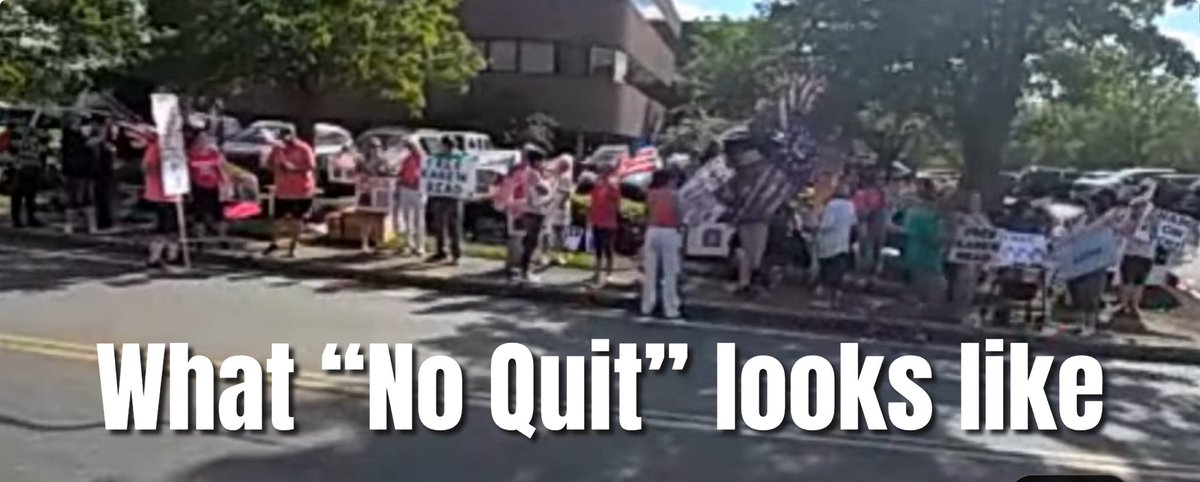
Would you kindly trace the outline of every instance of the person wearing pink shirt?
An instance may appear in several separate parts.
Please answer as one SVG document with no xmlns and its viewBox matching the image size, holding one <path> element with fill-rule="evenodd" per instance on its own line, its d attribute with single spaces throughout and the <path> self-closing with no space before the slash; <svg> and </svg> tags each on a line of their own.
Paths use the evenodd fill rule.
<svg viewBox="0 0 1200 482">
<path fill-rule="evenodd" d="M 302 231 L 304 220 L 311 210 L 315 193 L 315 176 L 316 162 L 313 149 L 305 142 L 297 138 L 294 133 L 285 131 L 279 143 L 272 148 L 267 161 L 274 174 L 275 190 L 275 219 L 271 227 L 271 242 L 263 252 L 264 257 L 278 250 L 277 240 L 285 235 L 289 240 L 288 256 L 293 258 Z"/>
<path fill-rule="evenodd" d="M 180 200 L 176 197 L 165 195 L 162 177 L 161 149 L 156 134 L 147 134 L 143 160 L 144 185 L 142 199 L 152 206 L 156 221 L 154 233 L 149 245 L 147 267 L 162 268 L 177 260 L 181 248 L 177 236 L 179 227 L 175 204 Z"/>
<path fill-rule="evenodd" d="M 217 147 L 209 133 L 202 130 L 196 133 L 187 152 L 189 173 L 192 184 L 191 194 L 192 208 L 199 222 L 197 227 L 202 237 L 204 233 L 215 231 L 222 246 L 226 243 L 227 229 L 221 192 L 230 182 L 224 155 Z"/>
<path fill-rule="evenodd" d="M 681 211 L 674 176 L 670 171 L 661 170 L 654 173 L 646 196 L 647 216 L 647 227 L 643 252 L 643 273 L 641 307 L 641 314 L 650 317 L 661 295 L 663 316 L 668 319 L 680 319 L 680 302 L 678 286 L 678 277 L 681 267 L 682 236 L 680 232 L 681 226 Z"/>
</svg>

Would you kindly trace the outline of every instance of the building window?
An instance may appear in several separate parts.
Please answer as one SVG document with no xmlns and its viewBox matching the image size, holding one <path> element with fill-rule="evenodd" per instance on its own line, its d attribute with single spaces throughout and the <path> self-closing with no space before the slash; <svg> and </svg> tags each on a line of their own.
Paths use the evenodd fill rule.
<svg viewBox="0 0 1200 482">
<path fill-rule="evenodd" d="M 628 60 L 624 52 L 604 47 L 592 47 L 590 54 L 589 69 L 590 75 L 604 77 L 619 82 L 623 82 L 628 68 Z"/>
<path fill-rule="evenodd" d="M 557 63 L 558 72 L 563 75 L 572 76 L 583 76 L 588 75 L 588 59 L 589 49 L 585 46 L 564 43 L 556 45 Z"/>
<path fill-rule="evenodd" d="M 517 70 L 517 43 L 514 41 L 490 41 L 488 51 L 488 64 L 491 71 L 511 72 Z"/>
<path fill-rule="evenodd" d="M 520 46 L 520 71 L 524 73 L 547 74 L 552 74 L 556 72 L 555 44 L 544 42 L 521 41 Z"/>
</svg>

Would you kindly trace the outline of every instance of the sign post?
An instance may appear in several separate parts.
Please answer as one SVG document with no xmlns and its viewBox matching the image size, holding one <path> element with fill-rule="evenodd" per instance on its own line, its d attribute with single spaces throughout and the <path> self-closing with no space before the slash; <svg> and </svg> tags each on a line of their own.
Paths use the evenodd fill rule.
<svg viewBox="0 0 1200 482">
<path fill-rule="evenodd" d="M 183 196 L 189 193 L 190 189 L 186 152 L 182 130 L 183 120 L 177 95 L 172 94 L 151 94 L 152 112 L 160 145 L 162 182 L 164 194 L 176 198 L 176 212 L 180 244 L 185 268 L 191 267 L 183 200 Z"/>
</svg>

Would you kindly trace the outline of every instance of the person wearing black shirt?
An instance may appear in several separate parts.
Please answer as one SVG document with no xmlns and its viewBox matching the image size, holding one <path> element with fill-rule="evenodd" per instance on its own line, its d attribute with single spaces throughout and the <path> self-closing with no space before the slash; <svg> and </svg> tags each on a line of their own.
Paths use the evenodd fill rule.
<svg viewBox="0 0 1200 482">
<path fill-rule="evenodd" d="M 89 232 L 94 232 L 96 228 L 95 213 L 91 208 L 93 193 L 93 181 L 96 159 L 96 150 L 89 146 L 88 127 L 78 120 L 73 118 L 63 133 L 61 145 L 61 168 L 65 183 L 67 206 L 64 230 L 68 235 L 74 231 L 77 215 L 83 214 Z"/>
<path fill-rule="evenodd" d="M 15 165 L 13 193 L 10 207 L 11 221 L 14 228 L 22 228 L 26 226 L 39 227 L 44 224 L 36 216 L 36 199 L 44 164 L 43 137 L 33 126 L 14 126 L 10 149 L 15 157 Z"/>
<path fill-rule="evenodd" d="M 120 147 L 122 143 L 129 143 L 128 139 L 119 126 L 110 120 L 106 123 L 99 133 L 97 158 L 94 167 L 93 187 L 95 210 L 96 227 L 101 230 L 110 229 L 113 225 L 112 201 L 114 194 L 114 169 L 115 161 L 120 154 Z"/>
</svg>

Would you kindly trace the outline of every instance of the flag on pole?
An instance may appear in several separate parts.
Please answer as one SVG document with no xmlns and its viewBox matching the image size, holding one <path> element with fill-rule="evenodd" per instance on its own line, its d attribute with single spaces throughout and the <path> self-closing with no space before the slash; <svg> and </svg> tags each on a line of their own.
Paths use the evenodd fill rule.
<svg viewBox="0 0 1200 482">
<path fill-rule="evenodd" d="M 618 171 L 618 177 L 621 178 L 637 174 L 654 172 L 658 169 L 659 159 L 659 154 L 657 149 L 652 146 L 639 148 L 633 155 L 621 155 Z"/>
</svg>

